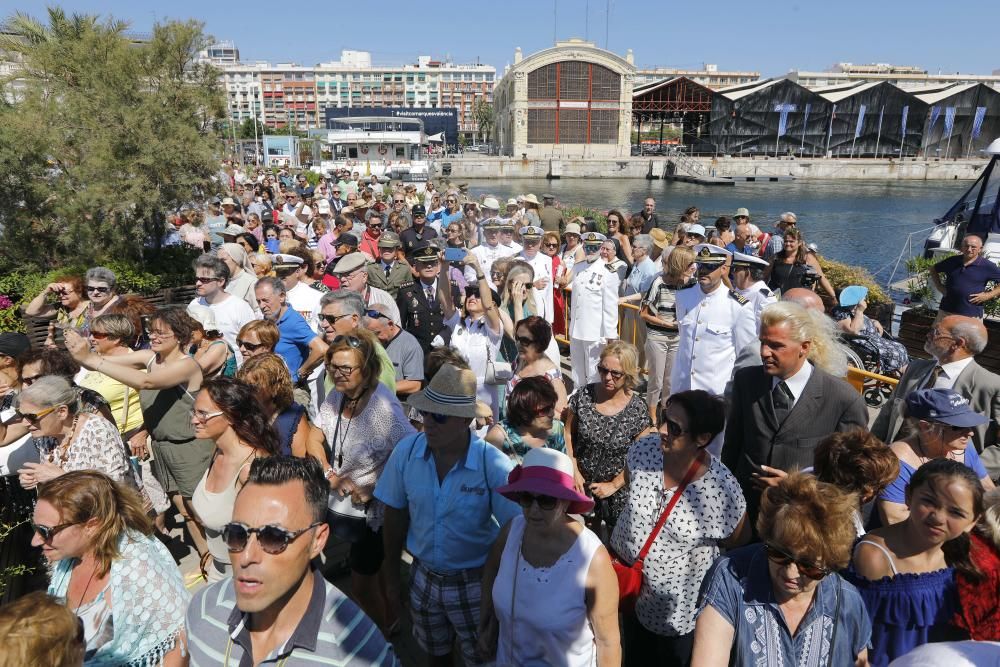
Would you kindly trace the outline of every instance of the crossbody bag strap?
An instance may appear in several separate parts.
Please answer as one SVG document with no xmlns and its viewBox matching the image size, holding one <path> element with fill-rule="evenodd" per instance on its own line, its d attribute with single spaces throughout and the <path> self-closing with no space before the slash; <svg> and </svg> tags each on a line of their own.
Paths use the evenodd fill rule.
<svg viewBox="0 0 1000 667">
<path fill-rule="evenodd" d="M 669 516 L 672 510 L 681 497 L 694 476 L 701 460 L 701 456 L 697 456 L 692 462 L 684 477 L 666 506 L 638 555 L 635 561 L 641 563 L 645 558 L 651 548 L 653 543 Z"/>
<path fill-rule="evenodd" d="M 831 636 L 830 647 L 828 656 L 827 667 L 832 667 L 833 663 L 833 658 L 835 651 L 835 643 L 839 626 L 839 616 L 841 607 L 842 589 L 843 585 L 841 579 L 838 575 L 834 574 L 837 579 L 837 588 L 836 601 L 833 622 L 833 630 Z"/>
</svg>

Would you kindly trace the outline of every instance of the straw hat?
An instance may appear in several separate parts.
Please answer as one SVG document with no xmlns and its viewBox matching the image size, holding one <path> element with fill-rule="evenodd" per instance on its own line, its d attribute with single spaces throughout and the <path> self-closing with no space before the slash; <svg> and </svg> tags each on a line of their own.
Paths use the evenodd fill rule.
<svg viewBox="0 0 1000 667">
<path fill-rule="evenodd" d="M 537 198 L 534 194 L 528 194 L 521 198 L 522 202 L 538 205 L 541 204 Z"/>
<path fill-rule="evenodd" d="M 449 364 L 444 364 L 423 390 L 410 396 L 407 402 L 409 406 L 419 411 L 434 413 L 466 418 L 485 417 L 492 415 L 492 410 L 482 402 L 477 401 L 477 378 L 471 370 L 458 368 Z"/>
</svg>

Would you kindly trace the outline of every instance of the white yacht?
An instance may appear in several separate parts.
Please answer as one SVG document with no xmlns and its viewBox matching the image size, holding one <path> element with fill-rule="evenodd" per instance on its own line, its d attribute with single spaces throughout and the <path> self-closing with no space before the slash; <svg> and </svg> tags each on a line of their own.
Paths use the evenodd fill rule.
<svg viewBox="0 0 1000 667">
<path fill-rule="evenodd" d="M 427 155 L 428 140 L 424 132 L 423 121 L 417 118 L 383 117 L 345 117 L 330 120 L 332 127 L 324 130 L 314 130 L 309 133 L 315 143 L 315 157 L 312 169 L 319 173 L 328 173 L 337 169 L 346 169 L 359 172 L 363 176 L 375 175 L 382 179 L 392 179 L 422 183 L 431 176 L 431 162 Z"/>
</svg>

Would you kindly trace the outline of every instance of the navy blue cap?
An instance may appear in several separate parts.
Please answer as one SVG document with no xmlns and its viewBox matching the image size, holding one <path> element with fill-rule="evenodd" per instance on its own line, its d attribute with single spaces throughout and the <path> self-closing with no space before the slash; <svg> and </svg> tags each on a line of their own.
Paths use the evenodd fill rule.
<svg viewBox="0 0 1000 667">
<path fill-rule="evenodd" d="M 943 423 L 951 426 L 972 428 L 989 422 L 989 418 L 974 411 L 971 407 L 968 400 L 956 392 L 946 389 L 935 388 L 912 391 L 906 399 L 907 413 L 912 417 Z"/>
</svg>

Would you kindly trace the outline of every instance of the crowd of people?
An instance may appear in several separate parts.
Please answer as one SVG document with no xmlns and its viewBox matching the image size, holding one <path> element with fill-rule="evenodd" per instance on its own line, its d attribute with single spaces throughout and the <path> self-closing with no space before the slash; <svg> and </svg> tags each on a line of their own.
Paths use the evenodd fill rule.
<svg viewBox="0 0 1000 667">
<path fill-rule="evenodd" d="M 912 359 L 867 311 L 864 287 L 833 288 L 792 212 L 762 231 L 743 207 L 706 228 L 696 207 L 668 222 L 650 198 L 634 214 L 612 208 L 604 221 L 566 217 L 552 194 L 471 198 L 464 186 L 383 182 L 345 171 L 312 181 L 303 173 L 227 170 L 224 196 L 177 212 L 166 240 L 198 250 L 190 270 L 197 294 L 190 303 L 157 307 L 124 293 L 107 267 L 60 276 L 26 304 L 25 315 L 52 320 L 47 339 L 34 349 L 25 334 L 0 332 L 0 467 L 36 496 L 30 545 L 49 563 L 48 588 L 0 608 L 0 636 L 14 664 L 113 665 L 398 665 L 393 645 L 407 631 L 432 665 L 916 665 L 925 651 L 951 651 L 953 665 L 997 650 L 984 642 L 1000 640 L 1000 461 L 1000 378 L 975 363 L 988 338 L 978 312 L 947 312 L 926 336 L 928 360 Z M 900 383 L 872 424 L 863 398 L 844 378 L 857 345 L 877 356 Z M 346 545 L 350 584 L 339 590 L 336 547 Z M 619 337 L 627 316 L 641 333 L 634 344 Z M 962 282 L 976 299 L 986 286 Z"/>
</svg>

